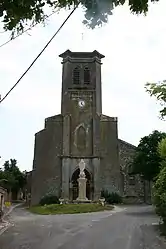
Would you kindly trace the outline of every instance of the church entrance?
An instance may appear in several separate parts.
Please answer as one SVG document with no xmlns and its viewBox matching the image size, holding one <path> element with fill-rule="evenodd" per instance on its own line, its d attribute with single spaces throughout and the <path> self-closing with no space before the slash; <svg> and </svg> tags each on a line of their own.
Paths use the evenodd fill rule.
<svg viewBox="0 0 166 249">
<path fill-rule="evenodd" d="M 78 181 L 77 181 L 79 177 L 80 170 L 78 169 L 73 173 L 71 181 L 72 185 L 72 200 L 76 200 L 78 196 L 79 192 L 78 185 Z M 85 169 L 85 172 L 84 170 L 86 177 L 87 180 L 86 185 L 86 197 L 90 200 L 94 199 L 93 198 L 93 190 L 92 177 L 90 173 Z"/>
</svg>

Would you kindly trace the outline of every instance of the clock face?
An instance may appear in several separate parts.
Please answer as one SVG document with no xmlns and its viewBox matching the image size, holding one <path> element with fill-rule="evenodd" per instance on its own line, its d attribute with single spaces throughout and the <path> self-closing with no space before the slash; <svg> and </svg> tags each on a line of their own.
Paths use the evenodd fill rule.
<svg viewBox="0 0 166 249">
<path fill-rule="evenodd" d="M 78 104 L 79 104 L 80 107 L 84 107 L 85 105 L 85 101 L 83 100 L 79 100 Z"/>
</svg>

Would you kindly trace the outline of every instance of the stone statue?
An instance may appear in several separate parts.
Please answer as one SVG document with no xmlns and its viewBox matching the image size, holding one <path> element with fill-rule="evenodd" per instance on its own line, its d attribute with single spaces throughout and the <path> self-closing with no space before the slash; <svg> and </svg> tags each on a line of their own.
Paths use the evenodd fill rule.
<svg viewBox="0 0 166 249">
<path fill-rule="evenodd" d="M 79 165 L 80 173 L 79 177 L 81 178 L 85 178 L 85 171 L 84 173 L 85 167 L 85 163 L 83 159 L 81 159 Z"/>
<path fill-rule="evenodd" d="M 83 159 L 81 159 L 79 163 L 79 166 L 80 172 L 78 180 L 79 186 L 79 194 L 77 200 L 77 201 L 81 202 L 85 202 L 89 200 L 87 199 L 86 194 L 86 183 L 87 181 L 86 176 L 84 171 L 85 169 L 85 163 Z"/>
</svg>

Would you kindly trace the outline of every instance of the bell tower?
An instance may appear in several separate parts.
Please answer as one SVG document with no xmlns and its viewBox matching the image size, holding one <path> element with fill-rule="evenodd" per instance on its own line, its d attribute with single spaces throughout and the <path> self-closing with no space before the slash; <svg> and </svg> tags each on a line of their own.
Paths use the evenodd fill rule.
<svg viewBox="0 0 166 249">
<path fill-rule="evenodd" d="M 105 57 L 96 50 L 92 52 L 72 52 L 68 50 L 59 56 L 63 58 L 62 65 L 63 65 L 62 80 L 62 94 L 61 113 L 64 117 L 63 130 L 63 135 L 64 139 L 63 144 L 63 155 L 68 156 L 93 156 L 95 152 L 97 146 L 95 140 L 97 136 L 95 126 L 96 125 L 95 121 L 96 115 L 100 115 L 102 112 L 101 82 L 101 59 Z"/>
<path fill-rule="evenodd" d="M 92 52 L 72 52 L 68 50 L 59 56 L 63 59 L 62 63 L 63 67 L 62 72 L 62 92 L 61 113 L 63 117 L 63 130 L 62 153 L 62 195 L 67 199 L 70 194 L 70 185 L 68 181 L 70 175 L 77 169 L 80 159 L 84 159 L 86 162 L 86 170 L 92 174 L 99 169 L 100 159 L 100 116 L 102 113 L 101 81 L 101 59 L 105 57 L 96 50 Z M 97 193 L 97 189 L 95 189 L 94 193 Z M 94 183 L 96 180 L 96 174 L 95 176 Z M 90 188 L 93 188 L 92 184 Z"/>
<path fill-rule="evenodd" d="M 63 58 L 62 65 L 63 63 L 62 82 L 62 97 L 61 112 L 63 115 L 68 114 L 72 114 L 73 101 L 76 102 L 77 100 L 77 104 L 73 103 L 79 107 L 77 108 L 84 108 L 87 110 L 86 104 L 90 108 L 88 101 L 91 99 L 92 102 L 91 109 L 92 107 L 91 114 L 97 113 L 102 114 L 101 79 L 101 59 L 105 57 L 96 50 L 92 52 L 72 52 L 68 50 L 60 55 L 59 56 Z"/>
</svg>

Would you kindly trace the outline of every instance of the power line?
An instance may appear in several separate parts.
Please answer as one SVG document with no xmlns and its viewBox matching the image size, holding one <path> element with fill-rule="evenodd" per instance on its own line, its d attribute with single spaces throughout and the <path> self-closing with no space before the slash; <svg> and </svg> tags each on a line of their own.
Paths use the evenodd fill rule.
<svg viewBox="0 0 166 249">
<path fill-rule="evenodd" d="M 78 3 L 67 17 L 60 27 L 59 28 L 48 42 L 38 55 L 33 61 L 27 69 L 18 80 L 13 86 L 6 94 L 1 100 L 0 98 L 0 104 L 4 101 L 11 92 L 18 84 L 21 80 L 27 73 L 33 65 L 41 55 L 51 42 L 57 34 L 58 34 L 62 27 L 63 27 L 70 17 L 74 12 L 75 11 L 79 4 L 80 3 Z"/>
<path fill-rule="evenodd" d="M 7 41 L 0 45 L 0 48 L 6 45 L 20 36 L 26 32 L 30 30 L 34 27 L 40 23 L 36 23 L 34 24 L 25 30 L 21 33 L 17 35 L 11 39 L 7 40 Z M 53 12 L 44 19 L 46 19 L 50 17 L 57 12 L 55 11 Z M 7 32 L 5 31 L 1 33 Z"/>
</svg>

